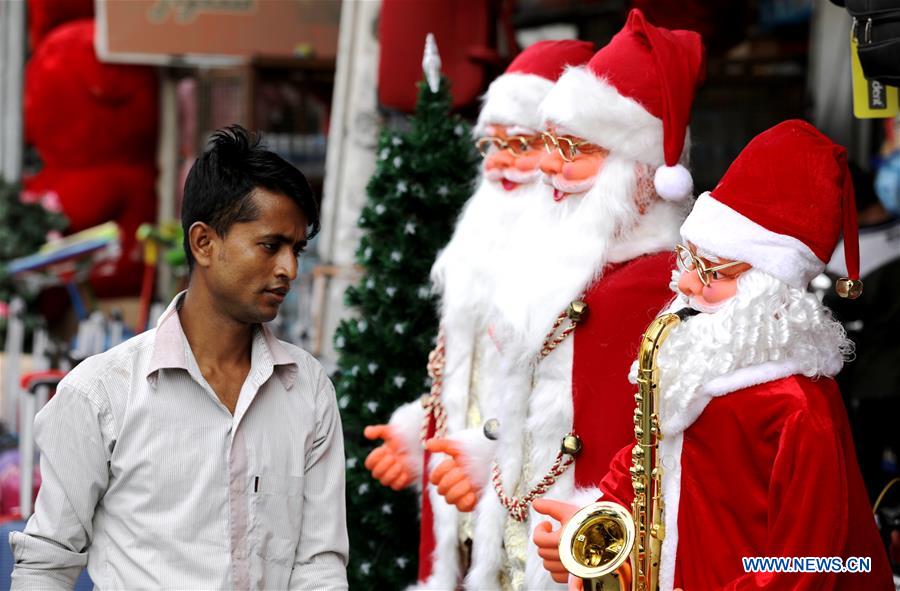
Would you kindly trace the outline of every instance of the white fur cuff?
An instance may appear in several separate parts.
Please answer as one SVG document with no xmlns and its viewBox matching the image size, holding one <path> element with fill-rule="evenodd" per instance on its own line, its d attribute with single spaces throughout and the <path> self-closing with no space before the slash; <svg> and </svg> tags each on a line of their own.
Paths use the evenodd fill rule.
<svg viewBox="0 0 900 591">
<path fill-rule="evenodd" d="M 416 400 L 405 404 L 397 408 L 392 415 L 388 423 L 399 438 L 404 449 L 407 462 L 407 467 L 417 483 L 421 480 L 424 453 L 421 438 L 421 428 L 424 418 L 424 410 L 420 401 Z"/>
<path fill-rule="evenodd" d="M 477 488 L 483 489 L 490 478 L 491 465 L 493 460 L 497 442 L 488 439 L 480 428 L 469 428 L 454 434 L 450 439 L 460 443 L 465 456 L 461 463 L 468 477 Z"/>
</svg>

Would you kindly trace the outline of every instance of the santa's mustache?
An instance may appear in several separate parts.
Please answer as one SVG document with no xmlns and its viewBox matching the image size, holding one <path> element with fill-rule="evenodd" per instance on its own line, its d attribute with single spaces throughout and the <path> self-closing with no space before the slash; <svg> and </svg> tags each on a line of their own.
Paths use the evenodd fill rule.
<svg viewBox="0 0 900 591">
<path fill-rule="evenodd" d="M 564 193 L 575 194 L 585 193 L 593 187 L 597 177 L 592 177 L 584 180 L 574 181 L 563 178 L 557 174 L 551 176 L 545 174 L 543 177 L 543 182 Z"/>
<path fill-rule="evenodd" d="M 505 169 L 495 169 L 486 170 L 484 175 L 486 179 L 496 182 L 507 180 L 519 184 L 527 184 L 536 180 L 541 175 L 541 171 L 537 169 L 529 171 L 523 171 L 516 169 L 509 168 Z"/>
</svg>

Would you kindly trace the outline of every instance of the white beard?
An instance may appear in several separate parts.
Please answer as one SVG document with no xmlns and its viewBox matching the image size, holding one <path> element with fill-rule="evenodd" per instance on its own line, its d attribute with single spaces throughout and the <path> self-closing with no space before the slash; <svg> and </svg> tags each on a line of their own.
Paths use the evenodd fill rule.
<svg viewBox="0 0 900 591">
<path fill-rule="evenodd" d="M 639 176 L 639 165 L 610 153 L 591 188 L 583 196 L 572 195 L 560 202 L 552 200 L 552 189 L 544 183 L 540 183 L 545 189 L 541 200 L 531 205 L 514 230 L 501 264 L 496 296 L 496 306 L 498 310 L 498 332 L 504 342 L 521 344 L 521 350 L 514 353 L 526 357 L 538 351 L 558 315 L 565 310 L 571 301 L 579 297 L 599 275 L 609 260 L 610 249 L 621 232 L 634 226 L 639 217 L 639 210 L 634 196 Z"/>
<path fill-rule="evenodd" d="M 458 220 L 451 240 L 439 254 L 431 270 L 431 278 L 434 292 L 441 295 L 442 315 L 470 317 L 474 314 L 487 316 L 493 303 L 496 281 L 502 258 L 499 254 L 509 248 L 509 241 L 518 234 L 511 232 L 521 218 L 521 214 L 533 206 L 547 190 L 538 180 L 520 186 L 513 191 L 505 191 L 497 181 L 488 180 L 483 174 L 476 191 L 466 204 Z"/>
<path fill-rule="evenodd" d="M 713 379 L 732 374 L 736 371 L 772 362 L 788 363 L 792 370 L 791 375 L 801 374 L 809 377 L 834 375 L 841 369 L 844 358 L 852 351 L 852 343 L 847 339 L 843 328 L 811 293 L 787 285 L 758 269 L 750 269 L 738 278 L 737 293 L 714 313 L 700 313 L 674 328 L 660 350 L 658 361 L 660 372 L 660 410 L 664 434 L 671 435 L 665 425 L 670 425 L 677 431 L 693 422 L 705 404 L 697 405 L 704 395 L 701 389 Z M 666 310 L 671 312 L 689 306 L 688 298 L 676 290 L 679 271 L 674 271 L 671 287 L 678 295 Z M 636 361 L 632 368 L 632 382 L 636 374 Z"/>
</svg>

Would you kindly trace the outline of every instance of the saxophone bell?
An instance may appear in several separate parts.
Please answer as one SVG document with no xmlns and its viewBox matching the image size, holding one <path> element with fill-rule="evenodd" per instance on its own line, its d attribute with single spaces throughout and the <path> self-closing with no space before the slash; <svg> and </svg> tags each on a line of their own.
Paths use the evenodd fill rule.
<svg viewBox="0 0 900 591">
<path fill-rule="evenodd" d="M 643 336 L 638 356 L 638 388 L 634 421 L 636 445 L 632 450 L 632 466 L 630 471 L 634 496 L 630 511 L 621 505 L 607 501 L 597 502 L 581 509 L 572 516 L 561 532 L 559 551 L 561 563 L 570 573 L 583 579 L 586 589 L 610 591 L 630 590 L 637 591 L 657 591 L 661 546 L 664 535 L 664 505 L 662 495 L 662 469 L 658 460 L 658 445 L 663 436 L 660 430 L 658 411 L 659 403 L 659 372 L 657 357 L 660 348 L 670 331 L 693 312 L 689 308 L 657 317 L 648 327 Z"/>
<path fill-rule="evenodd" d="M 586 589 L 612 591 L 630 588 L 630 577 L 623 577 L 620 569 L 629 557 L 635 540 L 634 520 L 630 512 L 619 504 L 605 501 L 601 501 L 587 506 L 575 513 L 562 530 L 559 547 L 561 563 L 570 573 L 583 579 Z"/>
</svg>

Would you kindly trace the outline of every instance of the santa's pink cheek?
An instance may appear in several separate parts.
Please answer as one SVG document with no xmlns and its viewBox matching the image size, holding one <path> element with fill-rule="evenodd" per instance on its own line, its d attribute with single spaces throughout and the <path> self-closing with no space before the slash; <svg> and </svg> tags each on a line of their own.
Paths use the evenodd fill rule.
<svg viewBox="0 0 900 591">
<path fill-rule="evenodd" d="M 712 282 L 709 286 L 705 286 L 702 291 L 702 296 L 704 300 L 710 303 L 720 303 L 732 297 L 736 294 L 737 286 L 737 280 L 729 280 Z"/>
<path fill-rule="evenodd" d="M 584 158 L 564 165 L 562 171 L 563 177 L 568 180 L 572 180 L 576 181 L 585 180 L 594 177 L 598 173 L 600 166 L 600 162 L 592 158 Z"/>
</svg>

